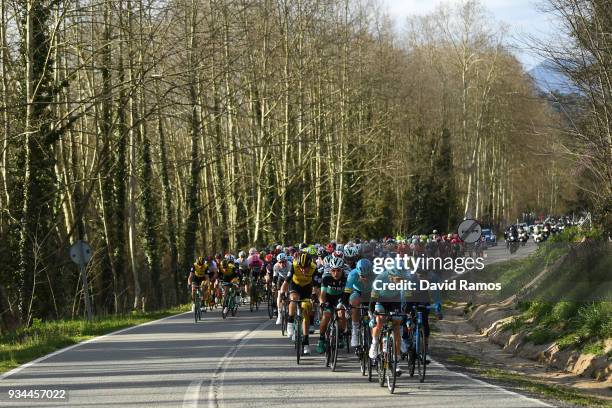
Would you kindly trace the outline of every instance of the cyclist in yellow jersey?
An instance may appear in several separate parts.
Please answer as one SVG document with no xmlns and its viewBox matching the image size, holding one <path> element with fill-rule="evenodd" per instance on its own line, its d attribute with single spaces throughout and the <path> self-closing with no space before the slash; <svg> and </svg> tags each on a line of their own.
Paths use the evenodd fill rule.
<svg viewBox="0 0 612 408">
<path fill-rule="evenodd" d="M 305 355 L 310 354 L 308 333 L 310 309 L 311 305 L 310 300 L 313 289 L 314 278 L 317 270 L 316 265 L 310 254 L 303 252 L 293 262 L 292 267 L 287 277 L 289 294 L 291 300 L 305 300 L 302 303 L 302 308 L 304 311 L 303 329 L 304 337 L 303 342 Z M 294 301 L 289 304 L 288 331 L 288 335 L 291 339 L 294 335 L 293 330 L 293 323 L 297 305 Z"/>
<path fill-rule="evenodd" d="M 196 261 L 191 268 L 190 273 L 188 279 L 188 286 L 191 287 L 192 293 L 192 301 L 195 305 L 195 294 L 198 286 L 202 287 L 208 284 L 209 280 L 208 272 L 209 270 L 209 265 L 202 256 L 199 256 Z M 202 305 L 203 303 L 205 294 L 203 289 L 201 295 Z"/>
</svg>

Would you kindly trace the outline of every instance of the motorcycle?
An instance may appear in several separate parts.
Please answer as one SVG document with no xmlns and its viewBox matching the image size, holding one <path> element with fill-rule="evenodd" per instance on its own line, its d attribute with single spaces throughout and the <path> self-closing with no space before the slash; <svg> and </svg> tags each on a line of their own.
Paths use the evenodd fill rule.
<svg viewBox="0 0 612 408">
<path fill-rule="evenodd" d="M 519 247 L 520 242 L 519 244 L 518 236 L 512 233 L 510 233 L 509 235 L 508 233 L 507 245 L 511 254 L 513 254 L 517 251 Z"/>
<path fill-rule="evenodd" d="M 545 234 L 543 229 L 535 229 L 533 235 L 534 242 L 535 242 L 538 244 L 543 242 L 546 241 L 547 237 Z"/>
<path fill-rule="evenodd" d="M 528 232 L 523 229 L 522 229 L 520 230 L 519 231 L 518 240 L 522 245 L 523 246 L 525 245 L 529 238 Z"/>
</svg>

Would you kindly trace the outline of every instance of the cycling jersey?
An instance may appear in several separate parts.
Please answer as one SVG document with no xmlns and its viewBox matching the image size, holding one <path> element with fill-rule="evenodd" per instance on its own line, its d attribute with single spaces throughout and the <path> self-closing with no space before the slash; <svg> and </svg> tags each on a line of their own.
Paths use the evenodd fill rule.
<svg viewBox="0 0 612 408">
<path fill-rule="evenodd" d="M 305 286 L 313 284 L 315 272 L 317 271 L 316 265 L 313 261 L 307 266 L 303 268 L 298 265 L 298 260 L 294 261 L 291 269 L 287 277 L 291 279 L 294 283 L 300 286 Z"/>
<path fill-rule="evenodd" d="M 369 297 L 372 291 L 372 285 L 375 279 L 376 275 L 372 274 L 365 282 L 360 279 L 359 270 L 354 268 L 348 275 L 344 291 L 345 293 L 352 294 L 354 291 L 365 298 Z"/>
<path fill-rule="evenodd" d="M 199 265 L 196 261 L 193 265 L 191 272 L 193 272 L 196 277 L 201 278 L 205 277 L 209 268 L 209 267 L 208 263 L 203 263 L 205 264 Z"/>
<path fill-rule="evenodd" d="M 274 265 L 273 270 L 273 276 L 277 278 L 284 279 L 286 279 L 290 271 L 290 266 L 289 262 L 285 262 L 285 263 L 284 267 L 281 263 L 278 262 Z"/>
<path fill-rule="evenodd" d="M 220 271 L 221 269 L 221 275 L 224 282 L 229 282 L 233 279 L 238 277 L 239 273 L 238 269 L 235 264 L 231 263 L 229 263 L 226 268 L 221 265 Z"/>
<path fill-rule="evenodd" d="M 341 278 L 337 280 L 333 278 L 332 274 L 325 274 L 322 279 L 321 284 L 321 291 L 329 295 L 334 296 L 339 296 L 343 294 L 347 279 L 344 273 Z"/>
</svg>

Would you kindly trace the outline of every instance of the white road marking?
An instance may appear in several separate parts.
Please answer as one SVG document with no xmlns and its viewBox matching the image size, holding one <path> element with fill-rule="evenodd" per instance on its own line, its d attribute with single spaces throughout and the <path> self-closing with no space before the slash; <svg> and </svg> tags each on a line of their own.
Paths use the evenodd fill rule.
<svg viewBox="0 0 612 408">
<path fill-rule="evenodd" d="M 199 399 L 200 390 L 204 380 L 195 381 L 191 382 L 184 396 L 182 408 L 197 408 Z"/>
<path fill-rule="evenodd" d="M 156 320 L 148 322 L 135 326 L 133 326 L 115 331 L 110 333 L 87 340 L 61 349 L 24 364 L 1 375 L 0 380 L 3 380 L 25 369 L 43 361 L 51 357 L 58 355 L 76 348 L 85 344 L 92 343 L 104 338 L 131 330 L 136 328 L 145 326 L 160 322 L 165 320 L 191 312 L 186 312 L 175 315 L 169 316 Z"/>
<path fill-rule="evenodd" d="M 223 383 L 225 375 L 225 371 L 233 358 L 241 348 L 245 346 L 248 341 L 259 331 L 264 329 L 273 322 L 272 320 L 267 320 L 245 335 L 238 344 L 228 350 L 218 363 L 210 383 L 208 391 L 208 408 L 218 408 L 223 399 L 217 395 L 217 391 L 222 391 Z M 233 336 L 235 340 L 238 340 L 237 336 Z M 244 331 L 239 334 L 243 335 Z M 197 408 L 197 404 L 196 406 L 192 408 Z"/>
</svg>

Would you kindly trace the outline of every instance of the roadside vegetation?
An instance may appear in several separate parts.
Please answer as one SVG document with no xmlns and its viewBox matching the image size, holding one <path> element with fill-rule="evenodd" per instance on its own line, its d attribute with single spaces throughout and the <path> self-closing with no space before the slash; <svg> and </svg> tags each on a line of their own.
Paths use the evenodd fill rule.
<svg viewBox="0 0 612 408">
<path fill-rule="evenodd" d="M 539 247 L 536 253 L 525 259 L 498 263 L 486 268 L 483 275 L 488 280 L 502 283 L 502 290 L 498 297 L 499 301 L 516 295 L 516 304 L 520 312 L 512 321 L 506 324 L 505 329 L 514 333 L 527 332 L 527 340 L 535 344 L 543 344 L 555 342 L 563 349 L 574 348 L 584 353 L 599 355 L 605 354 L 605 340 L 612 337 L 612 303 L 609 298 L 612 290 L 609 273 L 612 268 L 612 254 L 610 244 L 600 239 L 601 233 L 597 230 L 584 233 L 577 228 L 570 228 Z"/>
<path fill-rule="evenodd" d="M 462 367 L 472 374 L 494 382 L 498 382 L 507 387 L 514 388 L 520 391 L 525 391 L 539 398 L 551 399 L 571 404 L 574 406 L 595 407 L 612 407 L 612 402 L 595 396 L 584 394 L 573 388 L 548 383 L 524 374 L 498 368 L 492 368 L 487 362 L 482 361 L 475 357 L 463 354 L 453 354 L 444 358 L 444 361 L 453 365 Z"/>
<path fill-rule="evenodd" d="M 36 318 L 31 326 L 22 328 L 10 333 L 0 336 L 0 373 L 8 371 L 20 365 L 60 349 L 86 340 L 122 329 L 144 323 L 189 310 L 190 305 L 184 305 L 175 308 L 153 312 L 136 312 L 125 315 L 111 315 L 104 317 L 97 317 L 89 323 L 86 319 L 68 320 L 60 320 L 44 322 Z"/>
</svg>

